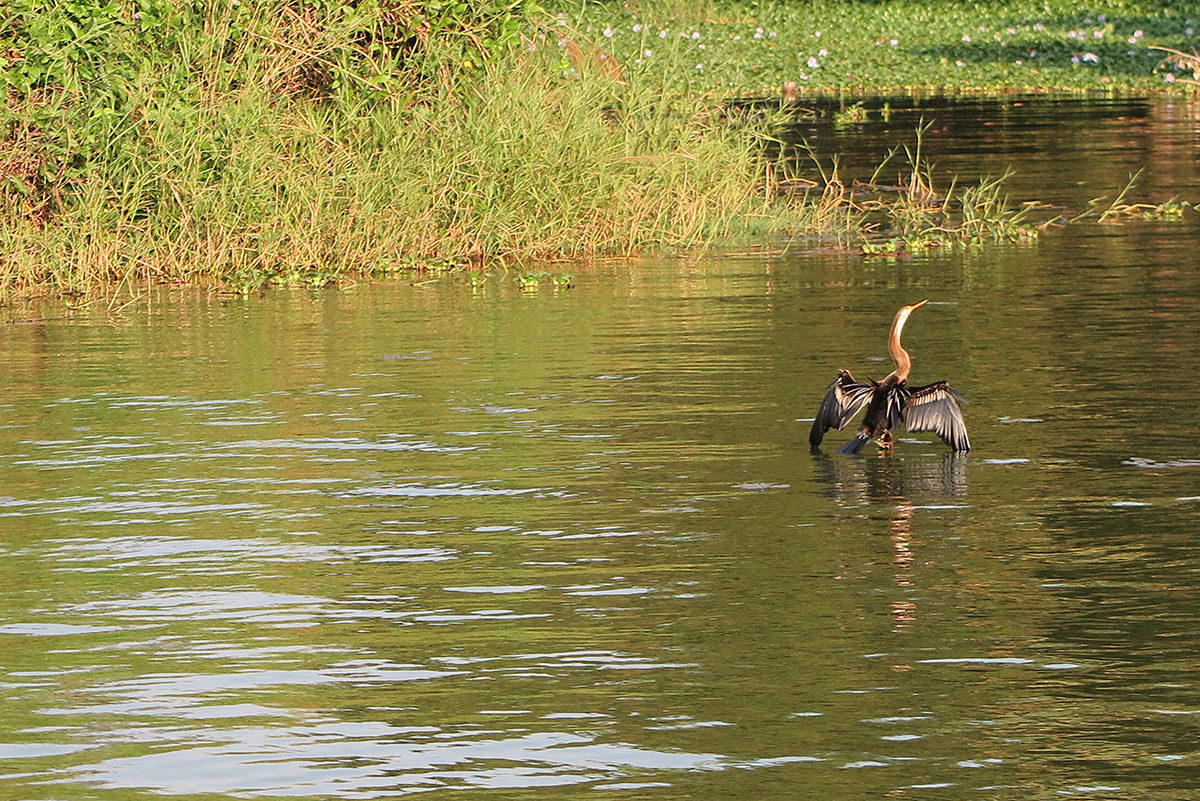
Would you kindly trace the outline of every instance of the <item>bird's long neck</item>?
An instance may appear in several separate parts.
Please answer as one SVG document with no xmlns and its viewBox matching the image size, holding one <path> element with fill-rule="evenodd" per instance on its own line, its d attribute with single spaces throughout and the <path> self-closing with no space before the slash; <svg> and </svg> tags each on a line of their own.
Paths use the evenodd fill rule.
<svg viewBox="0 0 1200 801">
<path fill-rule="evenodd" d="M 893 322 L 889 336 L 889 353 L 897 366 L 892 374 L 897 381 L 906 381 L 911 369 L 911 360 L 908 353 L 901 344 L 901 333 L 908 317 L 909 309 L 901 309 L 897 314 Z"/>
</svg>

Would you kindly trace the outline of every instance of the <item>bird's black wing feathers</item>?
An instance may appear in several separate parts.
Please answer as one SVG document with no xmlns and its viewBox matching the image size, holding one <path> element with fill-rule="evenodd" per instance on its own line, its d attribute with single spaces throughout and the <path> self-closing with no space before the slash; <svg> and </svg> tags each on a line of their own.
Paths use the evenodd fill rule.
<svg viewBox="0 0 1200 801">
<path fill-rule="evenodd" d="M 907 389 L 909 396 L 902 406 L 902 415 L 908 432 L 933 432 L 953 450 L 963 452 L 970 450 L 970 443 L 960 406 L 967 403 L 964 397 L 943 381 L 924 386 Z"/>
<path fill-rule="evenodd" d="M 810 446 L 814 449 L 818 447 L 826 431 L 832 428 L 840 430 L 846 426 L 854 416 L 869 403 L 874 385 L 855 381 L 849 371 L 842 370 L 828 388 L 810 431 Z"/>
<path fill-rule="evenodd" d="M 892 388 L 887 394 L 887 406 L 886 411 L 889 430 L 895 430 L 902 417 L 904 409 L 914 392 L 903 381 Z"/>
</svg>

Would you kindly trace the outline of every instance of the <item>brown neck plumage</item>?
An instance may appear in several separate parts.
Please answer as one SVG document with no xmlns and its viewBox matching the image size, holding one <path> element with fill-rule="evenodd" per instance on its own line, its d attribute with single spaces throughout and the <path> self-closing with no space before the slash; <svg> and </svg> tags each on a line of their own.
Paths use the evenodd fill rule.
<svg viewBox="0 0 1200 801">
<path fill-rule="evenodd" d="M 892 325 L 889 337 L 889 353 L 897 366 L 892 374 L 897 381 L 906 381 L 911 369 L 911 360 L 909 354 L 901 345 L 901 332 L 913 308 L 907 306 L 901 308 L 897 313 Z"/>
</svg>

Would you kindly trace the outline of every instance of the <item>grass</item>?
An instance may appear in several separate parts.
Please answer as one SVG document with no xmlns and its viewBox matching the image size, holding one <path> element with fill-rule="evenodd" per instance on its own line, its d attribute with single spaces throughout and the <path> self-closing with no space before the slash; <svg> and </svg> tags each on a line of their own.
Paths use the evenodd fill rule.
<svg viewBox="0 0 1200 801">
<path fill-rule="evenodd" d="M 67 29 L 39 29 L 49 43 L 8 47 L 8 86 L 0 139 L 0 293 L 81 292 L 103 286 L 129 292 L 154 283 L 210 284 L 247 292 L 273 284 L 319 286 L 416 271 L 435 272 L 468 264 L 578 260 L 820 236 L 865 253 L 890 253 L 1021 238 L 1033 230 L 1004 201 L 1000 181 L 937 191 L 924 165 L 918 132 L 899 191 L 879 191 L 868 201 L 854 200 L 837 179 L 836 168 L 768 147 L 775 115 L 722 103 L 729 96 L 773 93 L 787 79 L 805 92 L 924 87 L 966 92 L 988 76 L 992 87 L 1024 88 L 1013 75 L 1074 88 L 1162 85 L 1149 44 L 1184 48 L 1185 12 L 1133 2 L 1087 17 L 1059 0 L 1036 4 L 870 3 L 694 2 L 560 5 L 557 16 L 533 16 L 509 34 L 484 40 L 481 26 L 442 41 L 411 34 L 415 2 L 383 4 L 380 18 L 353 16 L 338 2 L 207 3 L 196 20 L 160 1 L 140 0 L 136 15 L 83 3 L 90 16 Z M 1095 50 L 1128 34 L 1138 42 L 1138 55 L 1070 64 L 1066 34 Z M 1042 52 L 1016 72 L 1005 60 L 1017 45 Z M 1001 31 L 999 42 L 956 32 Z"/>
<path fill-rule="evenodd" d="M 103 152 L 78 173 L 63 179 L 33 135 L 10 137 L 10 148 L 27 147 L 27 162 L 46 161 L 24 193 L 9 193 L 9 213 L 0 227 L 0 285 L 12 291 L 85 289 L 99 283 L 137 285 L 160 282 L 223 283 L 245 290 L 273 283 L 318 285 L 415 269 L 431 269 L 486 260 L 563 260 L 698 247 L 756 219 L 767 219 L 759 131 L 732 129 L 716 120 L 700 97 L 688 92 L 664 94 L 660 77 L 632 69 L 622 81 L 592 66 L 590 48 L 577 65 L 542 29 L 493 54 L 486 67 L 422 84 L 418 94 L 357 94 L 314 99 L 280 89 L 278 76 L 295 63 L 292 51 L 262 52 L 263 44 L 286 40 L 265 19 L 253 20 L 264 31 L 242 39 L 228 64 L 209 58 L 229 42 L 195 43 L 203 83 L 142 75 L 125 87 L 128 95 L 108 123 L 84 120 Z M 61 94 L 46 101 L 40 116 L 72 113 Z"/>
<path fill-rule="evenodd" d="M 975 186 L 959 187 L 955 180 L 944 190 L 935 185 L 933 168 L 923 154 L 923 138 L 929 124 L 918 126 L 912 145 L 894 149 L 875 170 L 872 178 L 848 188 L 839 178 L 837 161 L 824 165 L 806 146 L 780 155 L 780 166 L 790 167 L 798 176 L 781 182 L 781 191 L 802 195 L 801 205 L 814 213 L 814 229 L 827 233 L 837 232 L 840 245 L 866 256 L 905 256 L 942 249 L 1035 239 L 1040 228 L 1029 220 L 1030 206 L 1012 207 L 1002 189 L 1005 176 L 981 179 Z M 886 184 L 880 179 L 892 170 L 892 162 L 898 162 L 895 183 Z M 814 169 L 804 170 L 804 163 L 812 164 Z M 806 177 L 815 172 L 817 180 Z"/>
<path fill-rule="evenodd" d="M 399 271 L 491 260 L 578 259 L 657 249 L 689 249 L 725 236 L 750 218 L 767 216 L 759 145 L 753 134 L 714 124 L 695 97 L 663 99 L 648 83 L 564 79 L 556 54 L 516 52 L 503 55 L 466 91 L 442 90 L 408 113 L 386 104 L 351 114 L 308 104 L 279 112 L 269 91 L 248 83 L 206 108 L 171 114 L 172 97 L 153 90 L 136 100 L 157 121 L 146 134 L 155 144 L 147 158 L 100 164 L 78 186 L 72 202 L 44 222 L 32 215 L 12 216 L 0 228 L 0 283 L 21 290 L 48 284 L 61 289 L 79 289 L 98 282 L 225 282 L 244 289 L 270 283 L 316 284 Z"/>
</svg>

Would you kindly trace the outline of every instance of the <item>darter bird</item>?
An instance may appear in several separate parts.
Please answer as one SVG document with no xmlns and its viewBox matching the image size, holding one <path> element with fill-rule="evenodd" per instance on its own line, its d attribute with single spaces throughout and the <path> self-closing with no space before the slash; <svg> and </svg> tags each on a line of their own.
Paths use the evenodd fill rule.
<svg viewBox="0 0 1200 801">
<path fill-rule="evenodd" d="M 818 449 L 825 433 L 831 428 L 842 429 L 865 407 L 867 411 L 862 424 L 854 437 L 835 451 L 844 454 L 858 454 L 865 443 L 874 438 L 883 451 L 892 448 L 892 430 L 902 418 L 908 433 L 933 432 L 955 452 L 969 452 L 970 444 L 960 406 L 967 403 L 963 396 L 943 381 L 917 387 L 909 386 L 907 381 L 911 368 L 911 357 L 901 344 L 901 332 L 911 313 L 929 301 L 922 301 L 899 309 L 892 324 L 889 336 L 889 351 L 896 368 L 881 381 L 857 382 L 848 370 L 841 370 L 828 388 L 812 426 L 809 439 L 812 450 Z"/>
</svg>

